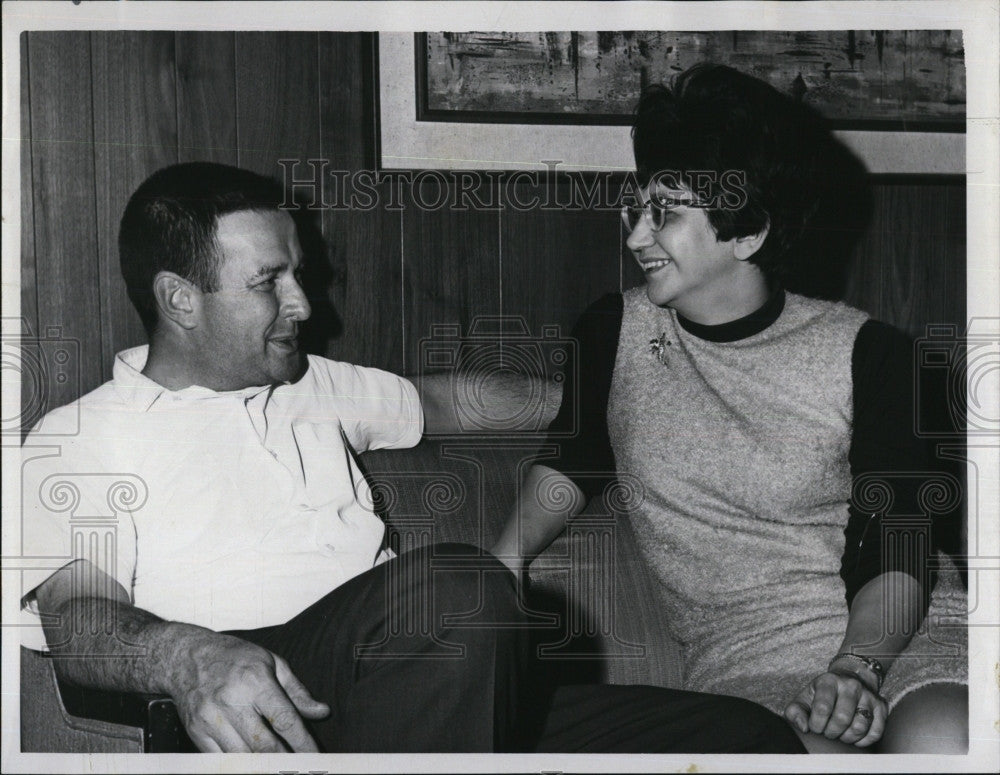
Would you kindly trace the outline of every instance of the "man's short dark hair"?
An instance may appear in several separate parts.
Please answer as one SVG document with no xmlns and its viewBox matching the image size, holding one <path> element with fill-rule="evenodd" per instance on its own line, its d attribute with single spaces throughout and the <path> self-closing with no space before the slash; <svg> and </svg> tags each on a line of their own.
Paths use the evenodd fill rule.
<svg viewBox="0 0 1000 775">
<path fill-rule="evenodd" d="M 161 271 L 172 272 L 190 281 L 204 292 L 217 291 L 219 259 L 215 238 L 218 217 L 235 212 L 280 209 L 284 199 L 283 187 L 277 180 L 235 167 L 210 162 L 192 162 L 165 167 L 147 178 L 132 195 L 124 210 L 119 233 L 119 247 L 121 268 L 130 300 L 135 306 L 148 333 L 152 336 L 157 322 L 157 307 L 152 290 L 154 277 Z"/>
<path fill-rule="evenodd" d="M 721 241 L 758 233 L 767 225 L 769 236 L 750 260 L 770 275 L 782 275 L 787 268 L 788 254 L 819 206 L 824 180 L 820 165 L 834 139 L 818 114 L 762 81 L 725 66 L 699 63 L 677 76 L 670 87 L 659 85 L 645 89 L 635 111 L 632 135 L 637 168 L 643 185 L 662 172 L 680 178 L 685 187 L 708 198 L 708 218 Z M 736 179 L 745 196 L 731 196 Z M 699 172 L 711 174 L 701 176 L 697 192 L 695 176 Z"/>
</svg>

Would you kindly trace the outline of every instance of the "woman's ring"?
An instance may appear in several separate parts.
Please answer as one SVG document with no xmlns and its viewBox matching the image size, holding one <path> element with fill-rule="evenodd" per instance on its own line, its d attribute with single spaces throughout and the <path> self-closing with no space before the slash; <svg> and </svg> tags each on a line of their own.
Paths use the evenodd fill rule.
<svg viewBox="0 0 1000 775">
<path fill-rule="evenodd" d="M 870 722 L 872 722 L 874 718 L 874 714 L 872 710 L 866 708 L 862 708 L 858 707 L 856 711 L 856 715 L 859 715 L 865 718 Z"/>
</svg>

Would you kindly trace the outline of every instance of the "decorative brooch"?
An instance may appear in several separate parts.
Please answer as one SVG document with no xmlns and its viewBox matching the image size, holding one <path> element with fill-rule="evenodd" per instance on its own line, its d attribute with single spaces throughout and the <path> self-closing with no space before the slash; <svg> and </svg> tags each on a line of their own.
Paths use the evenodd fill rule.
<svg viewBox="0 0 1000 775">
<path fill-rule="evenodd" d="M 650 353 L 655 356 L 658 361 L 663 365 L 667 365 L 667 347 L 671 346 L 672 342 L 666 339 L 666 333 L 662 331 L 659 337 L 651 339 L 649 343 Z"/>
</svg>

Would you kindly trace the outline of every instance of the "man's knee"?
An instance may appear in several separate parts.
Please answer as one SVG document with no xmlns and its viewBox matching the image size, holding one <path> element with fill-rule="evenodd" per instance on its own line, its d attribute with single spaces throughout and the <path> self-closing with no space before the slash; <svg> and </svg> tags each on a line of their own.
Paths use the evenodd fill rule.
<svg viewBox="0 0 1000 775">
<path fill-rule="evenodd" d="M 501 625 L 520 621 L 515 581 L 512 573 L 494 557 L 477 546 L 457 543 L 442 543 L 424 546 L 402 554 L 385 568 L 389 607 L 387 615 L 390 619 L 402 617 L 417 618 L 432 617 L 434 631 L 480 627 L 490 624 Z"/>
<path fill-rule="evenodd" d="M 515 624 L 521 620 L 514 575 L 493 556 L 476 547 L 462 544 L 440 544 L 435 546 L 431 563 L 433 592 L 436 610 L 441 613 L 443 626 L 473 626 Z"/>
</svg>

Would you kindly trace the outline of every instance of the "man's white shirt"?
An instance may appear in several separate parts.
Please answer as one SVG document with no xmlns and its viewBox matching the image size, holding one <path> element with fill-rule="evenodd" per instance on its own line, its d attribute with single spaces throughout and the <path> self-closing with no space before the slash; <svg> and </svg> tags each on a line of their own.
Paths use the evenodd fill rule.
<svg viewBox="0 0 1000 775">
<path fill-rule="evenodd" d="M 172 392 L 140 374 L 149 350 L 145 346 L 118 353 L 111 381 L 45 418 L 45 438 L 27 437 L 22 457 L 22 549 L 25 556 L 50 559 L 43 568 L 23 573 L 24 609 L 37 614 L 31 591 L 56 569 L 83 556 L 117 580 L 129 593 L 133 604 L 166 619 L 200 625 L 214 630 L 249 629 L 283 623 L 344 582 L 392 556 L 383 546 L 384 524 L 374 512 L 370 491 L 352 453 L 417 444 L 424 429 L 418 393 L 409 381 L 387 372 L 309 356 L 306 374 L 293 384 L 219 392 L 196 386 Z M 23 644 L 39 649 L 44 643 L 36 615 L 24 629 Z M 78 421 L 80 433 L 74 436 L 49 435 Z"/>
</svg>

